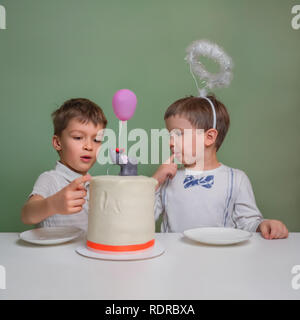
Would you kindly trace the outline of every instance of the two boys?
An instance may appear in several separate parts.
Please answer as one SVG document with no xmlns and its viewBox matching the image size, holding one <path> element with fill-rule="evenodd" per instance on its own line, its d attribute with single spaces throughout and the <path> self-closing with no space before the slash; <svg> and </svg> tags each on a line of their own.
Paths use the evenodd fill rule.
<svg viewBox="0 0 300 320">
<path fill-rule="evenodd" d="M 261 232 L 263 237 L 267 239 L 288 237 L 288 230 L 282 222 L 275 220 L 264 220 L 256 205 L 250 182 L 245 173 L 241 170 L 230 168 L 218 162 L 216 154 L 222 143 L 229 127 L 229 116 L 224 105 L 213 97 L 210 97 L 216 107 L 217 119 L 217 129 L 211 129 L 212 117 L 211 110 L 204 98 L 189 97 L 177 101 L 170 106 L 166 112 L 165 117 L 166 126 L 170 132 L 179 131 L 184 135 L 184 129 L 204 129 L 204 172 L 200 173 L 196 163 L 190 163 L 186 160 L 195 153 L 197 146 L 184 146 L 180 138 L 170 137 L 171 160 L 179 156 L 186 170 L 177 170 L 177 166 L 173 162 L 162 164 L 153 176 L 158 182 L 158 188 L 156 194 L 155 215 L 157 219 L 163 212 L 163 221 L 161 229 L 164 232 L 181 232 L 186 229 L 203 225 L 212 226 L 226 226 Z M 52 143 L 60 158 L 54 170 L 45 172 L 39 176 L 29 197 L 22 210 L 22 221 L 27 224 L 38 224 L 38 226 L 50 226 L 73 225 L 87 230 L 87 221 L 89 186 L 90 176 L 87 172 L 95 162 L 101 143 L 96 139 L 98 131 L 106 127 L 107 121 L 101 108 L 87 99 L 71 99 L 63 104 L 60 108 L 53 113 L 54 131 Z M 179 146 L 175 148 L 175 139 Z M 173 153 L 179 149 L 178 154 Z"/>
</svg>

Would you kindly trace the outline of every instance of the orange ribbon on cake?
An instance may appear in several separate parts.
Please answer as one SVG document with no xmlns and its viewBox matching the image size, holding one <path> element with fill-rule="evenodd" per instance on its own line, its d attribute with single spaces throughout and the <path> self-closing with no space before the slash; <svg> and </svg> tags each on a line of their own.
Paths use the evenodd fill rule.
<svg viewBox="0 0 300 320">
<path fill-rule="evenodd" d="M 122 246 L 106 245 L 92 242 L 88 240 L 87 241 L 87 247 L 95 250 L 108 251 L 117 252 L 136 251 L 146 249 L 151 247 L 154 246 L 155 241 L 154 239 L 142 244 L 130 245 Z"/>
</svg>

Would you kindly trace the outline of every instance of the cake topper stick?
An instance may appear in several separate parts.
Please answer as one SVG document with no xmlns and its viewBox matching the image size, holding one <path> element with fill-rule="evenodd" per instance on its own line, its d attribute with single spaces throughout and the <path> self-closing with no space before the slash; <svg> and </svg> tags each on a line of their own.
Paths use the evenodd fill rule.
<svg viewBox="0 0 300 320">
<path fill-rule="evenodd" d="M 122 146 L 122 140 L 121 142 L 122 136 L 123 121 L 121 119 L 119 122 L 119 130 L 118 143 L 120 148 L 124 146 Z"/>
</svg>

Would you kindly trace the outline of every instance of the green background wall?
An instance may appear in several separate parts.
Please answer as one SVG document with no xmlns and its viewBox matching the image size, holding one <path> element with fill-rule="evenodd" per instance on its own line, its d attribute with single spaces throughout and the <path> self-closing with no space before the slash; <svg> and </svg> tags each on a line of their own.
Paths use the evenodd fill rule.
<svg viewBox="0 0 300 320">
<path fill-rule="evenodd" d="M 111 102 L 112 96 L 118 89 L 127 88 L 133 90 L 138 98 L 138 105 L 135 115 L 128 123 L 128 130 L 135 128 L 160 128 L 164 127 L 163 114 L 167 106 L 176 99 L 196 92 L 194 83 L 184 59 L 186 47 L 196 39 L 207 38 L 222 45 L 235 62 L 234 78 L 230 88 L 215 90 L 216 96 L 226 104 L 231 117 L 231 128 L 218 154 L 218 160 L 229 166 L 244 170 L 252 183 L 258 206 L 265 217 L 283 220 L 291 231 L 300 231 L 299 192 L 299 130 L 300 30 L 293 30 L 291 26 L 291 8 L 300 1 L 278 0 L 167 0 L 153 1 L 131 0 L 108 1 L 96 0 L 0 0 L 7 12 L 7 30 L 0 30 L 0 124 L 1 154 L 0 183 L 1 197 L 0 232 L 23 231 L 32 226 L 24 226 L 20 220 L 20 210 L 39 174 L 54 167 L 57 155 L 51 146 L 52 125 L 50 115 L 63 101 L 72 97 L 84 97 L 92 99 L 103 108 L 109 121 L 108 127 L 117 130 L 118 122 L 112 111 Z M 144 165 L 140 167 L 140 174 L 152 175 L 157 165 Z M 91 171 L 93 175 L 105 174 L 106 168 L 96 163 Z"/>
</svg>

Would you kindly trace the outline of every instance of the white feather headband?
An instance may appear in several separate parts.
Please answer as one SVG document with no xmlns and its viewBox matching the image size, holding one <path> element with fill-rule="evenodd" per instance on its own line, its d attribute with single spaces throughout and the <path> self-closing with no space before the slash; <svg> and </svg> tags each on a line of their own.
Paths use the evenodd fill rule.
<svg viewBox="0 0 300 320">
<path fill-rule="evenodd" d="M 211 100 L 206 97 L 208 89 L 212 90 L 213 88 L 228 87 L 232 79 L 232 73 L 233 63 L 231 58 L 227 55 L 223 49 L 216 44 L 211 42 L 207 40 L 196 40 L 186 49 L 187 53 L 185 60 L 189 63 L 190 67 L 190 71 L 193 77 L 199 92 L 199 96 L 207 100 L 210 104 L 212 108 L 214 119 L 213 129 L 217 128 L 216 127 L 216 115 L 215 108 Z M 220 65 L 220 71 L 217 73 L 211 73 L 206 70 L 204 65 L 198 60 L 202 56 L 210 58 Z M 202 85 L 204 82 L 204 87 L 200 89 L 195 75 L 199 78 Z"/>
</svg>

